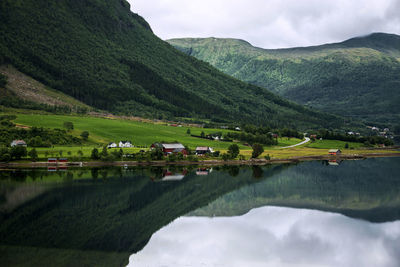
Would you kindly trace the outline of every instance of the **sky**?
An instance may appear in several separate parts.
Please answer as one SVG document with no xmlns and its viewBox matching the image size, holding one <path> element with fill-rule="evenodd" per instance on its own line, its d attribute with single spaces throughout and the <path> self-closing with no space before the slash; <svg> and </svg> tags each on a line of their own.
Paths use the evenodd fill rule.
<svg viewBox="0 0 400 267">
<path fill-rule="evenodd" d="M 383 32 L 400 34 L 400 0 L 128 0 L 131 5 L 131 10 L 145 18 L 152 28 L 155 34 L 162 39 L 190 37 L 211 37 L 244 39 L 255 46 L 266 48 L 280 48 L 315 45 L 343 41 L 350 38 L 369 34 L 373 32 Z"/>
</svg>

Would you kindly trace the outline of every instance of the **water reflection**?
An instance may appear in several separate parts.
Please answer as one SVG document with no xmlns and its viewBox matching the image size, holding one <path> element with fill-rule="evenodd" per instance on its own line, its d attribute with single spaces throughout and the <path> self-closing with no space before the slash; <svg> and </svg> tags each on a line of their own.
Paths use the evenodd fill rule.
<svg viewBox="0 0 400 267">
<path fill-rule="evenodd" d="M 243 216 L 211 218 L 203 217 L 183 217 L 178 219 L 153 235 L 147 246 L 140 252 L 131 256 L 129 266 L 134 267 L 144 266 L 148 267 L 157 266 L 227 266 L 231 267 L 240 266 L 338 266 L 347 267 L 361 266 L 366 267 L 370 266 L 395 267 L 400 266 L 400 221 L 376 224 L 349 218 L 339 214 L 300 209 L 273 207 L 264 207 L 252 210 Z"/>
<path fill-rule="evenodd" d="M 327 162 L 308 162 L 295 165 L 241 166 L 216 166 L 212 168 L 193 166 L 73 168 L 63 171 L 49 172 L 45 169 L 0 170 L 0 266 L 126 266 L 130 255 L 145 248 L 152 235 L 181 216 L 237 216 L 245 214 L 255 208 L 270 205 L 313 209 L 331 211 L 373 222 L 395 221 L 400 219 L 400 158 L 387 159 L 375 159 L 353 162 L 345 161 L 334 167 Z M 195 251 L 199 241 L 193 240 L 185 245 Z M 273 221 L 275 215 L 258 218 L 265 223 Z M 220 221 L 203 217 L 198 222 Z M 397 250 L 397 246 L 389 245 L 387 249 Z M 352 224 L 354 220 L 341 222 Z M 179 176 L 176 180 L 167 179 Z"/>
</svg>

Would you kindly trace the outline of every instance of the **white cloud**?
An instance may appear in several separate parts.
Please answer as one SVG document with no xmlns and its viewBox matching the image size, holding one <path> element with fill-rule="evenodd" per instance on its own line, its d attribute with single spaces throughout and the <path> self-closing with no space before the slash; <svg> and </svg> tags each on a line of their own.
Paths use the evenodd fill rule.
<svg viewBox="0 0 400 267">
<path fill-rule="evenodd" d="M 212 266 L 229 267 L 252 266 L 256 267 L 267 266 L 284 267 L 291 266 L 332 266 L 351 267 L 356 266 L 371 267 L 375 266 L 388 267 L 400 266 L 400 221 L 378 224 L 352 219 L 339 214 L 330 213 L 313 210 L 272 207 L 263 207 L 251 211 L 245 215 L 237 217 L 218 217 L 214 218 L 196 217 L 181 217 L 154 234 L 144 249 L 130 257 L 128 267 L 135 267 L 172 266 L 176 267 L 187 266 L 197 267 Z"/>
<path fill-rule="evenodd" d="M 145 18 L 150 24 L 155 33 L 162 39 L 185 37 L 219 37 L 244 39 L 256 46 L 268 48 L 303 46 L 342 41 L 346 39 L 375 32 L 387 32 L 400 34 L 400 0 L 271 0 L 184 0 L 129 0 L 132 10 Z"/>
</svg>

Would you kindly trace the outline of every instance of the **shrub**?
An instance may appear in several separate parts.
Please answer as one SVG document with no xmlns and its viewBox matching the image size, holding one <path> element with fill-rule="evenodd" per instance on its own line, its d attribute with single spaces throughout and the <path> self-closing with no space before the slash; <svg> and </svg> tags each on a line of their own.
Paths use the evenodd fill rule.
<svg viewBox="0 0 400 267">
<path fill-rule="evenodd" d="M 67 131 L 70 131 L 74 129 L 74 126 L 72 122 L 64 122 L 63 125 L 65 129 L 66 127 Z"/>
<path fill-rule="evenodd" d="M 169 154 L 167 159 L 169 162 L 173 162 L 177 160 L 175 159 L 177 159 L 175 154 L 174 153 L 170 153 L 172 154 Z"/>
<path fill-rule="evenodd" d="M 81 139 L 87 140 L 89 136 L 89 132 L 87 131 L 83 131 L 80 136 L 83 138 Z"/>
<path fill-rule="evenodd" d="M 226 161 L 232 158 L 231 155 L 232 154 L 224 153 L 222 154 L 222 158 L 225 162 Z"/>
</svg>

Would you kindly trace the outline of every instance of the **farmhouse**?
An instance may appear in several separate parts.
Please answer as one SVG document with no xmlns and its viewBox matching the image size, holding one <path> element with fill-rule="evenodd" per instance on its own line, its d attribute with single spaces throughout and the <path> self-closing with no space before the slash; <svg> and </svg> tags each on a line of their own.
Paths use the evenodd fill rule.
<svg viewBox="0 0 400 267">
<path fill-rule="evenodd" d="M 114 142 L 112 142 L 108 144 L 107 147 L 108 148 L 116 148 L 117 146 L 118 145 Z"/>
<path fill-rule="evenodd" d="M 329 151 L 329 155 L 340 155 L 341 154 L 341 150 L 339 149 L 330 149 Z"/>
<path fill-rule="evenodd" d="M 182 144 L 178 143 L 170 143 L 172 144 L 164 143 L 155 143 L 151 145 L 151 149 L 153 149 L 160 148 L 163 152 L 165 154 L 177 153 L 181 153 L 185 155 L 187 155 L 187 152 L 185 148 Z"/>
<path fill-rule="evenodd" d="M 23 140 L 13 140 L 10 145 L 11 145 L 11 147 L 19 146 L 23 146 L 26 147 L 27 145 L 25 141 Z"/>
<path fill-rule="evenodd" d="M 197 147 L 196 150 L 196 155 L 203 155 L 208 153 L 212 153 L 213 151 L 214 150 L 210 147 Z"/>
<path fill-rule="evenodd" d="M 130 141 L 120 141 L 119 143 L 119 147 L 122 148 L 128 148 L 133 147 L 133 146 Z"/>
</svg>

